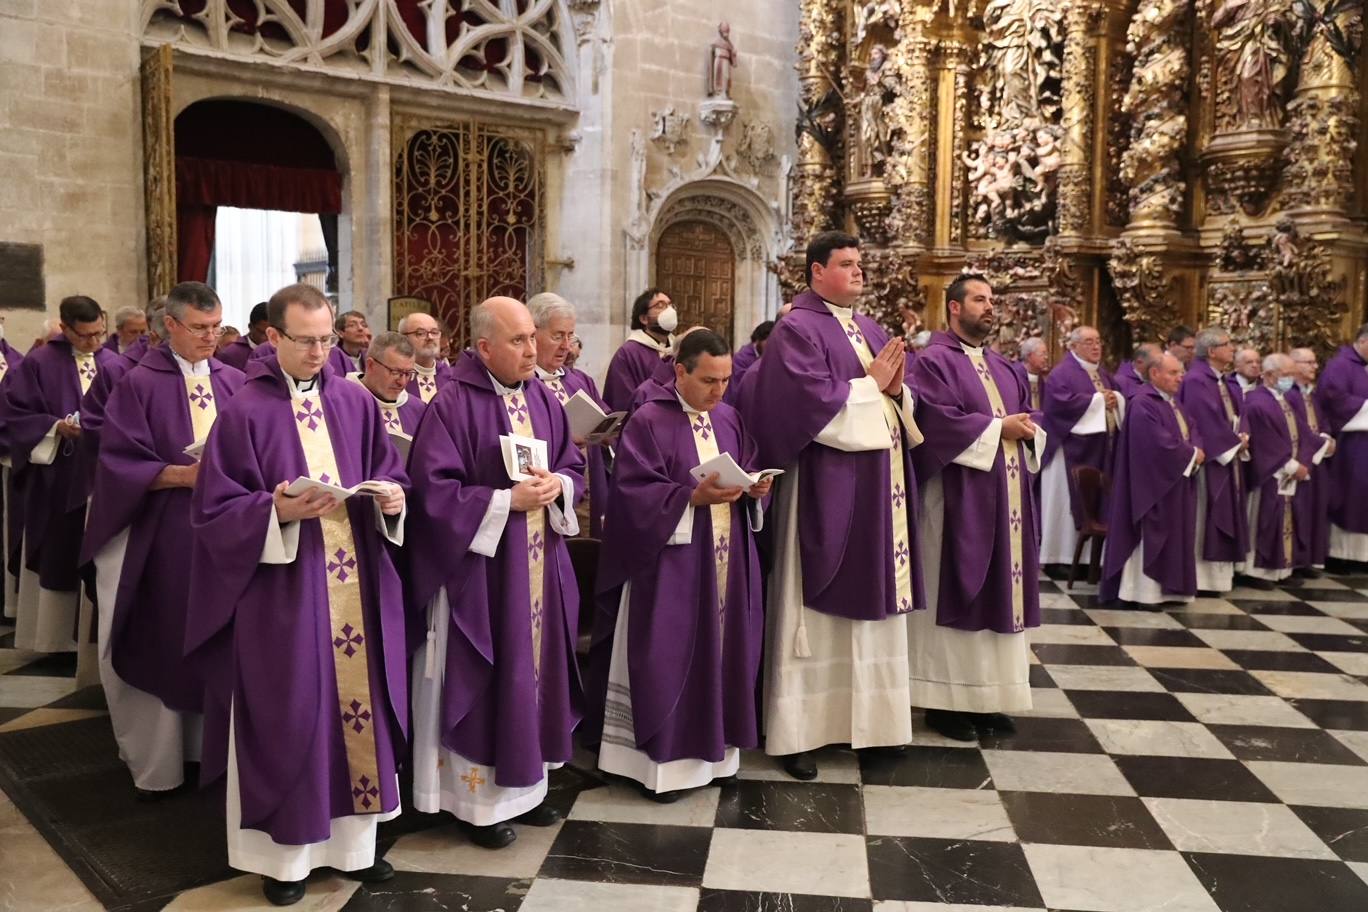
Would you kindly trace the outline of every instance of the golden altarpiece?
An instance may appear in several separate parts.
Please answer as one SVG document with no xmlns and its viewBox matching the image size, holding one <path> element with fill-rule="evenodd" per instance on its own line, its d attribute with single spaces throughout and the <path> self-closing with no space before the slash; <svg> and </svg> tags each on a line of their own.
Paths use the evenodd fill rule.
<svg viewBox="0 0 1368 912">
<path fill-rule="evenodd" d="M 788 291 L 800 280 L 803 239 L 820 229 L 845 228 L 861 235 L 869 271 L 867 307 L 892 328 L 942 325 L 943 288 L 962 271 L 984 272 L 999 292 L 999 348 L 1011 354 L 1024 336 L 1043 335 L 1057 345 L 1071 325 L 1097 324 L 1115 357 L 1175 326 L 1222 323 L 1261 348 L 1307 343 L 1324 351 L 1365 318 L 1365 207 L 1368 176 L 1364 155 L 1362 0 L 802 0 L 798 66 L 800 105 L 792 219 L 796 252 L 779 267 Z"/>
</svg>

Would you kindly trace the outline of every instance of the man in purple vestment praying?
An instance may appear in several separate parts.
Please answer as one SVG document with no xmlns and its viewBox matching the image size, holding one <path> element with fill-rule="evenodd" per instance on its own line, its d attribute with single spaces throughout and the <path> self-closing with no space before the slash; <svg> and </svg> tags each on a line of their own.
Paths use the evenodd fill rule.
<svg viewBox="0 0 1368 912">
<path fill-rule="evenodd" d="M 819 772 L 812 752 L 828 744 L 848 744 L 857 749 L 901 748 L 911 740 L 906 632 L 908 615 L 923 606 L 921 568 L 918 561 L 916 482 L 909 453 L 923 440 L 913 417 L 914 399 L 904 380 L 905 354 L 902 339 L 889 339 L 877 322 L 852 310 L 865 289 L 857 238 L 841 232 L 824 232 L 812 238 L 805 253 L 809 291 L 799 295 L 769 338 L 765 353 L 746 379 L 740 410 L 756 443 L 760 466 L 785 469 L 774 494 L 774 564 L 767 591 L 767 660 L 764 693 L 766 753 L 780 758 L 792 777 L 810 781 Z"/>
<path fill-rule="evenodd" d="M 422 812 L 448 811 L 473 828 L 472 839 L 485 848 L 504 848 L 517 837 L 509 822 L 551 826 L 561 817 L 546 799 L 549 770 L 569 761 L 582 698 L 574 651 L 580 599 L 565 540 L 579 532 L 574 507 L 583 490 L 584 458 L 571 439 L 566 413 L 546 386 L 535 379 L 537 347 L 532 317 L 520 301 L 496 296 L 471 309 L 470 335 L 474 348 L 453 365 L 451 382 L 430 405 L 411 449 L 409 465 L 414 478 L 415 529 L 409 548 L 411 604 L 426 635 L 414 657 L 414 805 Z M 521 445 L 541 456 L 523 472 L 509 454 L 516 442 L 508 437 L 532 441 Z"/>
<path fill-rule="evenodd" d="M 319 289 L 300 283 L 278 291 L 268 302 L 268 338 L 278 354 L 251 363 L 245 384 L 218 414 L 208 438 L 192 500 L 193 555 L 190 575 L 194 605 L 186 624 L 186 661 L 203 674 L 206 688 L 202 776 L 206 782 L 226 774 L 227 861 L 235 868 L 264 875 L 263 890 L 270 903 L 283 906 L 301 900 L 310 870 L 328 866 L 353 879 L 374 883 L 392 878 L 394 869 L 374 856 L 377 825 L 400 814 L 397 768 L 405 750 L 408 705 L 403 594 L 387 543 L 402 545 L 408 479 L 367 391 L 324 368 L 334 338 L 332 308 Z M 374 481 L 376 490 L 339 500 L 320 487 L 289 495 L 291 484 L 305 478 L 343 488 Z"/>
<path fill-rule="evenodd" d="M 91 297 L 72 296 L 60 302 L 61 333 L 28 354 L 6 385 L 5 423 L 18 496 L 23 500 L 24 526 L 15 636 L 15 647 L 38 652 L 75 651 L 79 592 L 78 561 L 86 514 L 85 487 L 82 476 L 80 402 L 94 380 L 118 356 L 102 347 L 105 336 L 103 312 Z"/>
<path fill-rule="evenodd" d="M 995 318 L 992 287 L 982 276 L 960 276 L 946 291 L 947 332 L 934 333 L 931 344 L 916 360 L 911 383 L 919 393 L 917 420 L 926 433 L 926 443 L 913 452 L 921 495 L 921 554 L 929 612 L 912 616 L 908 626 L 912 705 L 927 708 L 926 723 L 946 737 L 969 741 L 984 733 L 1012 733 L 1016 728 L 1007 714 L 1031 708 L 1027 629 L 1039 625 L 1038 545 L 1030 476 L 1037 472 L 1047 439 L 1029 406 L 1028 391 L 1007 360 L 986 346 Z"/>
<path fill-rule="evenodd" d="M 386 332 L 374 337 L 366 350 L 363 373 L 350 375 L 350 379 L 366 388 L 374 398 L 387 433 L 399 452 L 401 462 L 406 461 L 408 447 L 427 406 L 418 397 L 409 393 L 406 387 L 414 378 L 414 348 L 406 337 L 396 332 Z"/>
<path fill-rule="evenodd" d="M 1298 485 L 1293 507 L 1298 511 L 1298 520 L 1306 532 L 1304 549 L 1297 554 L 1295 575 L 1306 578 L 1320 578 L 1325 567 L 1329 551 L 1329 498 L 1333 477 L 1333 465 L 1336 443 L 1315 396 L 1319 363 L 1315 351 L 1308 348 L 1295 348 L 1288 352 L 1293 361 L 1296 383 L 1286 397 L 1314 434 L 1327 445 L 1322 461 L 1307 483 Z"/>
<path fill-rule="evenodd" d="M 1327 420 L 1337 448 L 1330 475 L 1334 494 L 1329 507 L 1329 556 L 1341 570 L 1364 569 L 1368 562 L 1368 457 L 1368 323 L 1360 327 L 1352 344 L 1343 346 L 1327 365 L 1316 391 L 1316 403 Z"/>
<path fill-rule="evenodd" d="M 614 411 L 630 411 L 633 392 L 655 373 L 661 361 L 672 354 L 673 334 L 678 324 L 678 315 L 668 295 L 658 288 L 649 288 L 637 297 L 633 304 L 628 337 L 612 358 L 606 373 L 602 396 Z"/>
<path fill-rule="evenodd" d="M 736 411 L 722 402 L 731 372 L 729 348 L 718 334 L 704 329 L 683 339 L 676 356 L 676 379 L 668 388 L 658 385 L 633 416 L 618 447 L 612 502 L 597 582 L 612 646 L 602 677 L 609 682 L 599 764 L 603 771 L 633 779 L 652 800 L 672 802 L 684 791 L 736 774 L 742 749 L 758 744 L 755 693 L 764 633 L 760 570 L 754 537 L 761 524 L 760 500 L 770 492 L 770 479 L 746 487 L 721 485 L 715 472 L 698 482 L 689 471 L 725 452 L 745 471 L 755 470 L 755 448 Z"/>
<path fill-rule="evenodd" d="M 245 371 L 249 360 L 256 349 L 267 342 L 266 334 L 269 324 L 267 302 L 260 302 L 254 306 L 250 313 L 247 333 L 236 341 L 224 347 L 216 356 L 222 363 Z"/>
<path fill-rule="evenodd" d="M 203 677 L 184 657 L 185 628 L 190 606 L 190 567 L 184 556 L 191 537 L 190 501 L 200 465 L 183 451 L 188 445 L 205 440 L 218 412 L 243 384 L 243 373 L 212 358 L 221 321 L 221 304 L 212 289 L 196 281 L 177 284 L 163 301 L 164 317 L 160 332 L 170 343 L 152 348 L 127 372 L 107 402 L 81 563 L 94 562 L 99 615 L 98 667 L 120 756 L 129 768 L 139 798 L 156 798 L 182 786 L 184 762 L 200 759 Z"/>
<path fill-rule="evenodd" d="M 1103 574 L 1099 592 L 1101 600 L 1147 606 L 1191 602 L 1196 593 L 1195 540 L 1196 522 L 1196 475 L 1205 457 L 1190 423 L 1175 400 L 1184 371 L 1175 355 L 1162 354 L 1147 368 L 1145 385 L 1131 398 L 1131 410 L 1118 438 Z"/>
<path fill-rule="evenodd" d="M 1198 476 L 1196 558 L 1198 592 L 1221 593 L 1232 589 L 1236 564 L 1244 561 L 1248 547 L 1248 529 L 1241 461 L 1248 461 L 1248 437 L 1242 421 L 1242 397 L 1235 383 L 1224 376 L 1233 359 L 1234 349 L 1227 329 L 1210 325 L 1196 336 L 1196 357 L 1185 374 L 1177 398 L 1201 442 L 1207 458 Z"/>
<path fill-rule="evenodd" d="M 416 376 L 407 387 L 410 394 L 426 404 L 431 402 L 435 397 L 450 381 L 450 367 L 440 357 L 442 331 L 436 319 L 426 313 L 413 313 L 405 316 L 399 322 L 398 331 L 409 339 L 414 348 Z"/>
</svg>

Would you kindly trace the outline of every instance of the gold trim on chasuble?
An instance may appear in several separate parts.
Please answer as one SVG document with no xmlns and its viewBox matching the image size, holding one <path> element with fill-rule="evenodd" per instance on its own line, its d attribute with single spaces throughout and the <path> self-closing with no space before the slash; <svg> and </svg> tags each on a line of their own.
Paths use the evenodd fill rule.
<svg viewBox="0 0 1368 912">
<path fill-rule="evenodd" d="M 9 363 L 3 352 L 0 352 L 0 381 L 3 381 L 4 377 L 7 373 L 9 368 Z"/>
<path fill-rule="evenodd" d="M 542 656 L 544 609 L 544 580 L 547 548 L 546 519 L 546 507 L 526 512 L 526 534 L 534 679 L 539 685 Z M 503 400 L 511 431 L 515 435 L 533 438 L 537 437 L 530 415 L 530 408 L 524 393 L 519 390 L 504 396 Z"/>
<path fill-rule="evenodd" d="M 1174 400 L 1168 400 L 1178 424 L 1181 436 L 1184 442 L 1190 442 L 1190 429 L 1185 417 Z"/>
<path fill-rule="evenodd" d="M 1104 407 L 1106 430 L 1109 441 L 1109 448 L 1111 439 L 1115 436 L 1118 426 L 1116 409 L 1111 407 Z M 1098 373 L 1084 369 L 1089 377 L 1096 392 L 1104 394 L 1105 402 L 1105 393 L 1113 391 L 1106 387 Z"/>
<path fill-rule="evenodd" d="M 216 400 L 209 375 L 184 376 L 187 398 L 187 402 L 192 428 L 192 442 L 204 440 L 216 419 Z"/>
<path fill-rule="evenodd" d="M 1305 393 L 1302 397 L 1306 407 L 1308 422 L 1310 429 L 1314 432 L 1318 434 L 1320 433 L 1319 423 L 1313 398 L 1310 393 Z M 3 379 L 3 369 L 0 369 L 0 379 Z M 3 360 L 3 356 L 0 356 L 0 360 Z"/>
<path fill-rule="evenodd" d="M 561 405 L 566 405 L 571 397 L 567 392 L 561 376 L 552 376 L 544 379 L 544 382 Z"/>
<path fill-rule="evenodd" d="M 1228 387 L 1222 375 L 1216 374 L 1217 385 L 1226 415 L 1234 433 L 1239 434 L 1239 417 L 1235 411 Z M 1237 460 L 1232 463 L 1232 477 L 1237 493 L 1242 492 L 1244 488 L 1243 479 L 1243 473 Z"/>
<path fill-rule="evenodd" d="M 714 557 L 718 603 L 719 630 L 725 635 L 725 609 L 729 564 L 731 513 L 732 504 L 724 503 L 709 506 L 712 534 L 712 550 Z M 700 464 L 720 455 L 714 428 L 707 413 L 701 412 L 694 413 L 686 412 L 685 417 L 689 420 L 698 459 Z"/>
<path fill-rule="evenodd" d="M 435 367 L 432 373 L 426 373 L 416 367 L 416 382 L 420 398 L 425 404 L 430 403 L 437 393 L 436 372 Z"/>
<path fill-rule="evenodd" d="M 393 403 L 384 402 L 377 400 L 384 427 L 387 434 L 404 434 L 397 401 Z"/>
<path fill-rule="evenodd" d="M 1293 515 L 1293 497 L 1289 495 L 1280 495 L 1284 502 L 1282 533 L 1284 556 L 1286 566 L 1291 567 L 1293 560 L 1294 528 Z M 1286 399 L 1275 395 L 1275 399 L 1279 402 L 1291 438 L 1293 459 L 1299 453 L 1299 431 L 1293 411 Z"/>
<path fill-rule="evenodd" d="M 375 708 L 370 690 L 368 648 L 363 615 L 362 592 L 356 548 L 345 502 L 321 518 L 331 638 L 341 721 L 355 813 L 376 813 L 381 810 L 376 742 L 373 728 L 374 714 L 382 710 Z M 342 485 L 319 394 L 311 393 L 292 399 L 292 407 L 310 478 L 332 484 Z"/>
<path fill-rule="evenodd" d="M 83 395 L 88 391 L 98 372 L 98 365 L 94 354 L 73 351 L 73 355 L 78 374 L 81 391 Z"/>
<path fill-rule="evenodd" d="M 890 498 L 893 533 L 893 553 L 898 613 L 910 613 L 914 606 L 912 595 L 910 538 L 906 510 L 909 495 L 903 456 L 905 444 L 903 438 L 901 416 L 892 399 L 881 394 L 884 415 L 892 445 L 889 450 L 890 470 Z M 863 367 L 867 368 L 875 358 L 867 341 L 851 315 L 835 314 Z M 920 435 L 909 433 L 916 442 L 920 442 Z"/>
<path fill-rule="evenodd" d="M 1023 471 L 1019 442 L 1002 439 L 1001 445 L 1006 473 L 1009 510 L 1009 545 L 1011 562 L 1013 630 L 1019 632 L 1024 630 L 1024 581 L 1022 528 L 1024 523 L 1020 477 Z M 983 386 L 995 418 L 1004 419 L 1007 415 L 1001 394 L 982 351 L 978 349 L 965 349 Z"/>
</svg>

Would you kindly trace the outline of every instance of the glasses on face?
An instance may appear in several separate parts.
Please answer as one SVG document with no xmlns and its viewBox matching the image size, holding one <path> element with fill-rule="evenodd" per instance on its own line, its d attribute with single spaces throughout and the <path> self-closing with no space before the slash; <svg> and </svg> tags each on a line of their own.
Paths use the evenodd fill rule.
<svg viewBox="0 0 1368 912">
<path fill-rule="evenodd" d="M 220 337 L 225 333 L 225 330 L 220 324 L 204 327 L 191 326 L 172 316 L 171 319 L 192 335 L 202 339 L 208 340 Z"/>
<path fill-rule="evenodd" d="M 98 341 L 104 339 L 107 334 L 106 329 L 102 329 L 89 333 L 81 333 L 72 329 L 67 330 L 77 339 L 86 342 Z"/>
<path fill-rule="evenodd" d="M 548 339 L 558 346 L 574 341 L 574 337 L 573 333 L 563 332 L 554 332 L 545 334 Z"/>
<path fill-rule="evenodd" d="M 326 351 L 336 346 L 340 338 L 335 334 L 318 337 L 295 337 L 281 330 L 281 336 L 291 341 L 298 350 L 307 352 L 317 346 Z"/>
<path fill-rule="evenodd" d="M 407 336 L 420 339 L 425 339 L 434 341 L 440 339 L 441 331 L 438 329 L 430 330 L 414 330 L 403 333 Z"/>
<path fill-rule="evenodd" d="M 415 379 L 417 375 L 417 371 L 413 369 L 400 369 L 392 367 L 377 359 L 372 359 L 373 362 L 387 371 L 390 376 L 395 379 L 403 379 L 406 383 Z"/>
</svg>

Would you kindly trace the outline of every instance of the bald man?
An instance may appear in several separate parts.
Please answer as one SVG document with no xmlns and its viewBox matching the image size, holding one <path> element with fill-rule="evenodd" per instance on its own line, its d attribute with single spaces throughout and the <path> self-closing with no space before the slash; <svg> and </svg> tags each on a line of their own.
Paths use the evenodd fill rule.
<svg viewBox="0 0 1368 912">
<path fill-rule="evenodd" d="M 428 633 L 414 660 L 414 806 L 424 812 L 447 811 L 473 827 L 472 839 L 483 848 L 504 848 L 517 837 L 508 821 L 546 827 L 558 822 L 559 814 L 545 803 L 548 770 L 571 760 L 571 736 L 582 700 L 574 650 L 578 618 L 578 588 L 564 540 L 578 533 L 574 504 L 584 491 L 584 456 L 574 444 L 565 411 L 546 385 L 535 380 L 537 357 L 534 322 L 525 305 L 511 298 L 493 297 L 470 313 L 470 349 L 452 366 L 450 385 L 431 403 L 412 444 L 409 463 L 415 479 L 410 601 L 420 609 Z M 531 458 L 524 466 L 503 456 L 505 437 L 521 438 Z"/>
<path fill-rule="evenodd" d="M 1329 550 L 1329 498 L 1332 484 L 1330 473 L 1336 446 L 1328 421 L 1314 395 L 1319 366 L 1317 353 L 1308 348 L 1295 348 L 1288 353 L 1293 362 L 1296 383 L 1287 395 L 1288 401 L 1301 415 L 1311 430 L 1327 447 L 1319 471 L 1313 471 L 1308 484 L 1300 485 L 1293 502 L 1302 525 L 1307 531 L 1304 550 L 1297 557 L 1297 575 L 1309 578 L 1319 577 L 1325 566 Z"/>
<path fill-rule="evenodd" d="M 416 375 L 406 388 L 410 395 L 418 398 L 425 404 L 430 403 L 441 389 L 450 382 L 450 367 L 440 360 L 442 330 L 436 319 L 426 313 L 415 313 L 402 317 L 397 331 L 407 338 L 413 346 L 415 353 L 414 368 Z"/>
<path fill-rule="evenodd" d="M 1135 395 L 1144 388 L 1150 367 L 1158 363 L 1163 353 L 1158 345 L 1153 343 L 1144 343 L 1136 347 L 1131 361 L 1122 362 L 1115 373 L 1114 378 L 1118 390 L 1127 401 L 1133 399 Z M 1183 371 L 1182 363 L 1178 362 L 1178 370 Z"/>
</svg>

